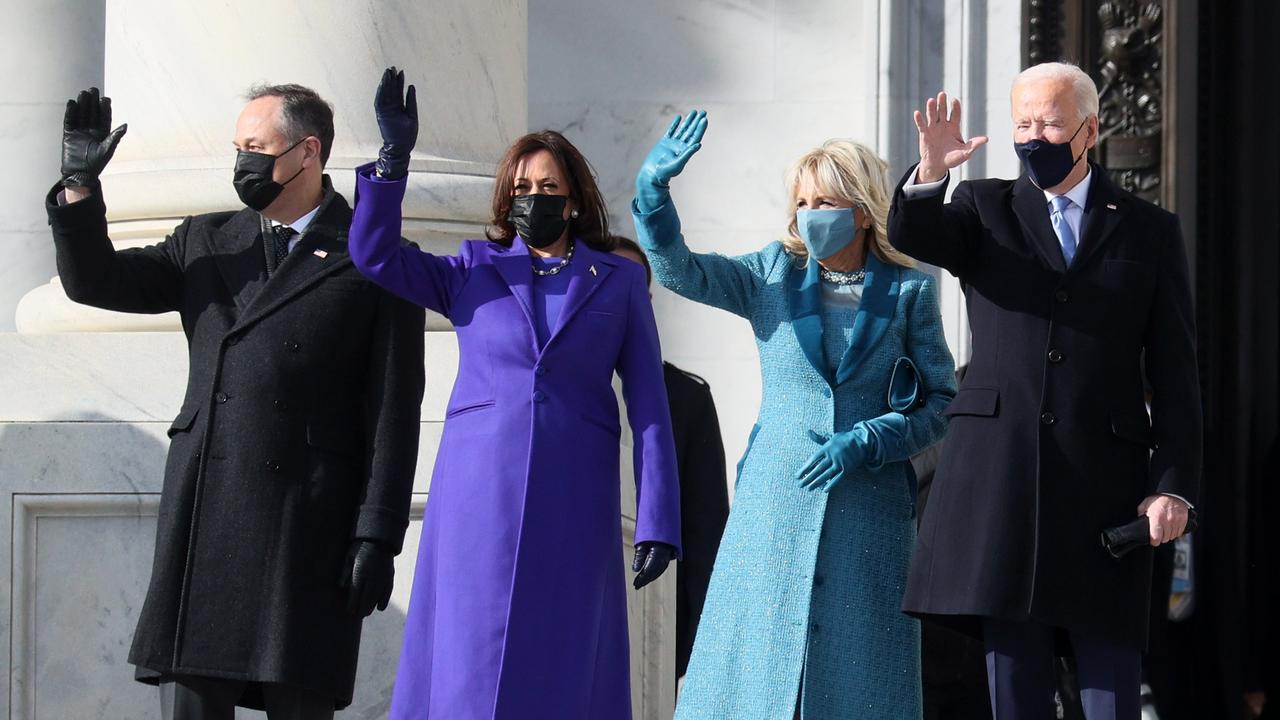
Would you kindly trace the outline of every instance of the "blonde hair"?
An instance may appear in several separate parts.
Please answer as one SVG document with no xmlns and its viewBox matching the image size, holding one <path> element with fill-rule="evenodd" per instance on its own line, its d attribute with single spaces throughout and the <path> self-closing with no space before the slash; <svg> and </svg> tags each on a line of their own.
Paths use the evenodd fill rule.
<svg viewBox="0 0 1280 720">
<path fill-rule="evenodd" d="M 786 180 L 790 201 L 788 235 L 782 241 L 785 248 L 794 256 L 807 262 L 808 253 L 798 233 L 796 217 L 796 202 L 800 184 L 805 177 L 811 177 L 821 193 L 845 200 L 862 209 L 872 220 L 872 226 L 866 230 L 866 246 L 883 262 L 904 267 L 914 267 L 915 261 L 889 244 L 887 234 L 887 220 L 892 190 L 888 176 L 888 164 L 866 145 L 849 140 L 833 139 L 800 157 L 788 170 Z"/>
</svg>

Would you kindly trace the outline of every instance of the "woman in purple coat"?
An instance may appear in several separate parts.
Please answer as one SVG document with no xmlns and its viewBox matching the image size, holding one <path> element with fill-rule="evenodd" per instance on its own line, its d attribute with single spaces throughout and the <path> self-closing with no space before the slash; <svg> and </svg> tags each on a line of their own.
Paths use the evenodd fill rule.
<svg viewBox="0 0 1280 720">
<path fill-rule="evenodd" d="M 605 207 L 585 158 L 557 132 L 533 133 L 517 140 L 498 165 L 489 240 L 464 241 L 457 256 L 435 256 L 401 243 L 401 212 L 410 152 L 418 135 L 414 87 L 403 95 L 403 73 L 385 72 L 374 104 L 384 142 L 378 161 L 357 169 L 356 204 L 348 243 L 357 268 L 378 285 L 451 319 L 459 342 L 459 365 L 433 473 L 390 717 L 462 720 L 485 718 L 629 718 L 631 714 L 625 589 L 621 553 L 618 407 L 612 385 L 613 372 L 620 374 L 633 437 L 637 501 L 635 587 L 653 581 L 680 551 L 678 482 L 658 338 L 642 267 L 611 254 Z"/>
</svg>

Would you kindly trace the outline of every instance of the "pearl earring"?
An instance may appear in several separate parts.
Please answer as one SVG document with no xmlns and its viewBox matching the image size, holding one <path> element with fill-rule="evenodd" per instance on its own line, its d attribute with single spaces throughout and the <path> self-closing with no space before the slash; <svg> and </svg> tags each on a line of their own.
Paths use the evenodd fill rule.
<svg viewBox="0 0 1280 720">
<path fill-rule="evenodd" d="M 575 209 L 571 211 L 570 216 L 571 219 L 575 219 L 580 216 L 579 215 L 579 211 Z"/>
</svg>

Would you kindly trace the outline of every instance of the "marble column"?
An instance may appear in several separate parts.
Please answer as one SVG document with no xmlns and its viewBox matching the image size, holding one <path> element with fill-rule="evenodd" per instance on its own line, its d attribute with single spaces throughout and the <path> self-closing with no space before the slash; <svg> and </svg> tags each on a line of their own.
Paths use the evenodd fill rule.
<svg viewBox="0 0 1280 720">
<path fill-rule="evenodd" d="M 14 331 L 16 306 L 25 293 L 44 283 L 54 274 L 54 254 L 43 208 L 43 195 L 58 177 L 60 154 L 60 130 L 67 97 L 82 88 L 102 84 L 105 0 L 74 0 L 66 2 L 1 0 L 0 15 L 6 21 L 0 51 L 0 119 L 0 196 L 6 199 L 0 207 L 0 295 L 0 332 Z"/>
<path fill-rule="evenodd" d="M 376 156 L 380 138 L 372 112 L 372 97 L 384 66 L 401 66 L 418 89 L 421 125 L 406 203 L 406 235 L 445 250 L 461 236 L 477 236 L 487 218 L 493 164 L 512 139 L 526 128 L 526 9 L 521 0 L 486 0 L 466 3 L 393 1 L 356 6 L 336 0 L 266 3 L 245 1 L 191 5 L 152 0 L 111 0 L 107 3 L 105 92 L 112 97 L 116 123 L 127 122 L 130 128 L 102 179 L 111 233 L 118 248 L 156 243 L 186 215 L 239 207 L 231 185 L 234 124 L 250 84 L 295 82 L 317 89 L 335 108 L 335 143 L 327 169 L 339 190 L 351 198 L 354 167 Z M 28 293 L 18 309 L 17 326 L 22 333 L 178 329 L 176 315 L 147 316 L 110 313 L 70 303 L 56 281 Z"/>
</svg>

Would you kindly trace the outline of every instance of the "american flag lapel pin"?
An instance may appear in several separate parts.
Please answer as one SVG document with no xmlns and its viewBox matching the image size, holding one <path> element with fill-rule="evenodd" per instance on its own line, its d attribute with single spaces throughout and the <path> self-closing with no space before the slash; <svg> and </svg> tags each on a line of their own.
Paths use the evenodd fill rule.
<svg viewBox="0 0 1280 720">
<path fill-rule="evenodd" d="M 327 258 L 328 252 L 322 249 L 317 249 L 312 252 L 317 258 L 323 259 Z"/>
<path fill-rule="evenodd" d="M 1117 209 L 1117 205 L 1113 203 L 1107 203 L 1106 207 L 1110 210 L 1115 210 Z"/>
<path fill-rule="evenodd" d="M 597 271 L 593 264 L 589 267 L 589 271 L 593 276 L 597 276 Z"/>
</svg>

